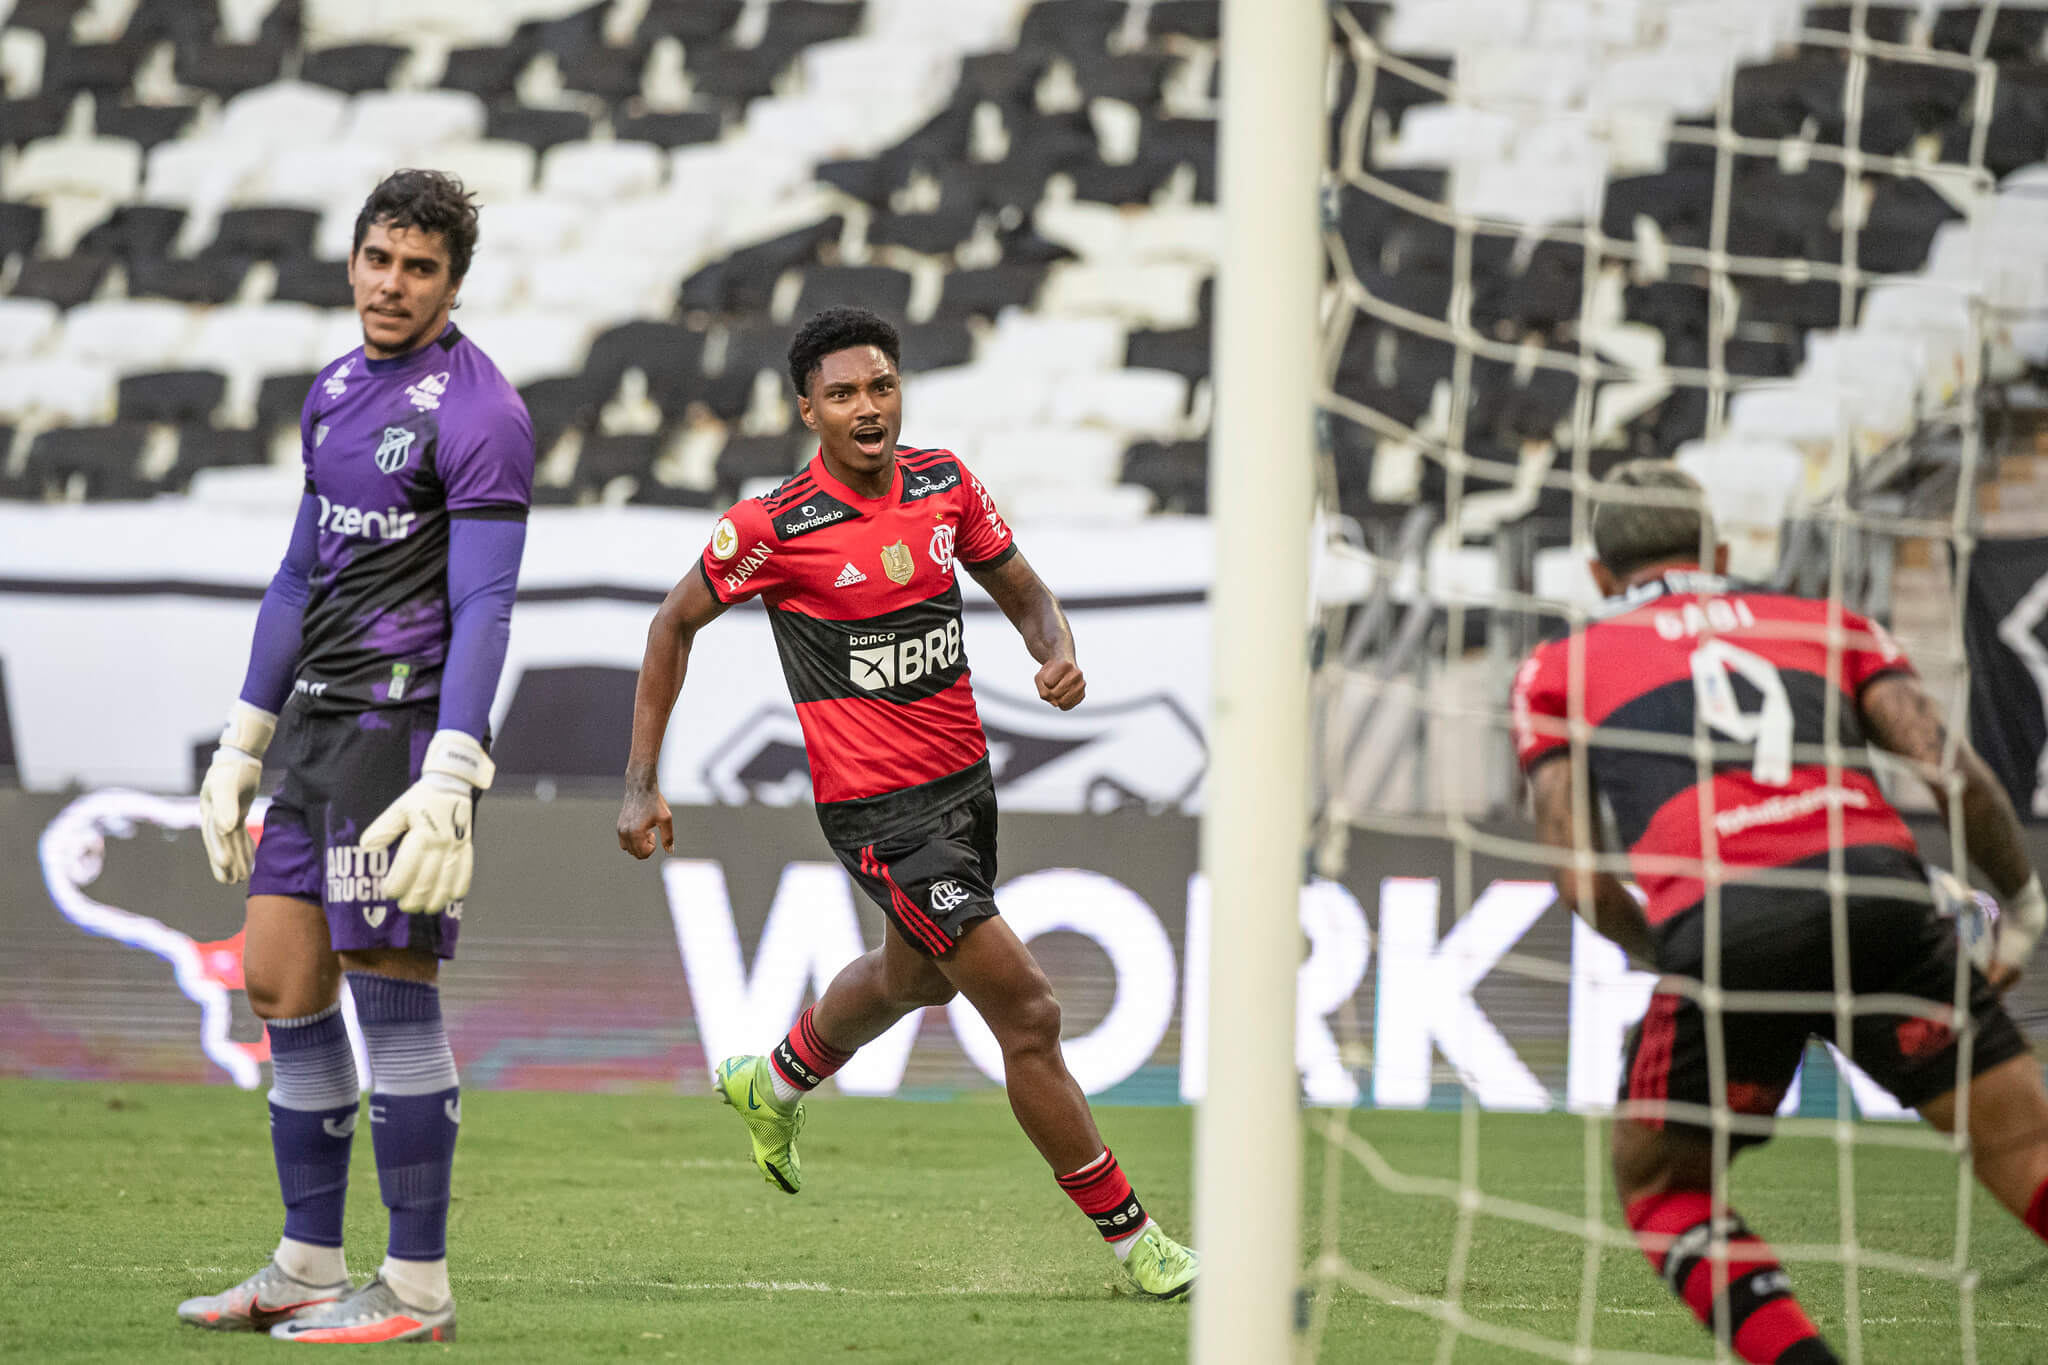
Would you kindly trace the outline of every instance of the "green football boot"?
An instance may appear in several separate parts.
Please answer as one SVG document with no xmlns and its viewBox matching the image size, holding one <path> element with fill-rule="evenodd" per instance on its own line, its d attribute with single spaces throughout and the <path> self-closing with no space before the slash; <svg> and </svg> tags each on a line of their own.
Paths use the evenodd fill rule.
<svg viewBox="0 0 2048 1365">
<path fill-rule="evenodd" d="M 727 1058 L 717 1068 L 715 1086 L 722 1100 L 736 1111 L 749 1130 L 754 1161 L 767 1182 L 794 1196 L 802 1186 L 801 1164 L 793 1143 L 804 1126 L 806 1110 L 801 1098 L 787 1107 L 775 1098 L 770 1061 L 766 1056 L 744 1055 Z"/>
<path fill-rule="evenodd" d="M 1155 1300 L 1171 1300 L 1185 1297 L 1192 1289 L 1199 1270 L 1199 1257 L 1196 1252 L 1175 1242 L 1154 1222 L 1149 1221 L 1121 1266 L 1129 1291 L 1138 1297 Z"/>
</svg>

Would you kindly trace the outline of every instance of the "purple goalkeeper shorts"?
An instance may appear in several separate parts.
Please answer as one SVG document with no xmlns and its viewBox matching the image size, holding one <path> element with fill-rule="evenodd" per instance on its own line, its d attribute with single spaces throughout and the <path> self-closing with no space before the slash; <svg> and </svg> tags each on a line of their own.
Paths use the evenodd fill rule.
<svg viewBox="0 0 2048 1365">
<path fill-rule="evenodd" d="M 416 780 L 436 727 L 438 702 L 414 706 L 375 709 L 351 715 L 313 716 L 292 708 L 279 728 L 286 775 L 267 812 L 250 879 L 250 895 L 281 895 L 322 905 L 336 952 L 398 947 L 453 958 L 463 909 L 461 900 L 435 915 L 407 914 L 383 894 L 381 877 L 403 842 L 373 853 L 358 846 L 359 834 Z"/>
</svg>

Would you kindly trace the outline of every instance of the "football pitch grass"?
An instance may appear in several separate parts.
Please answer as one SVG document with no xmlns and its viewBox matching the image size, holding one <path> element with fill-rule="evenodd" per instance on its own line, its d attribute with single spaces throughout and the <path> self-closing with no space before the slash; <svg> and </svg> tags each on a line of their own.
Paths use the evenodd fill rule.
<svg viewBox="0 0 2048 1365">
<path fill-rule="evenodd" d="M 1185 1359 L 1189 1309 L 1113 1296 L 1113 1260 L 1057 1188 L 995 1094 L 938 1103 L 829 1099 L 816 1103 L 803 1141 L 806 1190 L 793 1199 L 766 1186 L 747 1160 L 743 1127 L 712 1099 L 479 1092 L 466 1095 L 450 1236 L 461 1339 L 418 1349 L 492 1361 L 1170 1362 Z M 0 1356 L 29 1360 L 252 1360 L 292 1349 L 261 1338 L 204 1333 L 173 1321 L 178 1299 L 223 1288 L 261 1265 L 280 1226 L 261 1094 L 211 1088 L 0 1080 Z M 1469 1264 L 1464 1303 L 1476 1317 L 1569 1342 L 1576 1326 L 1583 1259 L 1578 1239 L 1482 1217 Z M 1456 1219 L 1447 1201 L 1385 1192 L 1350 1161 L 1341 1198 L 1341 1251 L 1356 1265 L 1419 1296 L 1443 1292 Z M 2048 1250 L 1978 1195 L 1970 1260 L 1984 1272 L 1975 1311 L 1980 1361 L 2048 1361 Z M 1857 1224 L 1867 1246 L 1919 1256 L 1949 1255 L 1957 1222 L 1953 1163 L 1936 1154 L 1859 1146 Z M 1775 1143 L 1737 1166 L 1735 1201 L 1764 1237 L 1783 1243 L 1833 1243 L 1839 1228 L 1833 1145 L 1809 1139 Z M 1481 1188 L 1576 1216 L 1583 1210 L 1584 1123 L 1571 1118 L 1484 1115 L 1479 1124 Z M 1948 1284 L 1866 1269 L 1860 1278 L 1865 1360 L 1875 1365 L 1959 1360 L 1958 1294 Z M 1176 1235 L 1190 1236 L 1190 1112 L 1161 1107 L 1103 1109 L 1101 1125 L 1150 1210 Z M 1705 1339 L 1634 1252 L 1610 1251 L 1601 1263 L 1597 1346 L 1708 1358 Z M 1439 1325 L 1418 1313 L 1345 1291 L 1333 1298 L 1320 1360 L 1401 1364 L 1435 1360 Z M 1457 1115 L 1359 1111 L 1351 1121 L 1402 1172 L 1453 1177 L 1459 1167 Z M 348 1227 L 351 1271 L 362 1279 L 380 1259 L 384 1221 L 366 1127 L 356 1144 Z M 1811 1264 L 1793 1267 L 1801 1298 L 1839 1347 L 1844 1301 L 1840 1270 Z M 1304 1258 L 1318 1247 L 1323 1140 L 1308 1138 Z M 1453 1356 L 1459 1365 L 1540 1357 L 1467 1339 Z"/>
</svg>

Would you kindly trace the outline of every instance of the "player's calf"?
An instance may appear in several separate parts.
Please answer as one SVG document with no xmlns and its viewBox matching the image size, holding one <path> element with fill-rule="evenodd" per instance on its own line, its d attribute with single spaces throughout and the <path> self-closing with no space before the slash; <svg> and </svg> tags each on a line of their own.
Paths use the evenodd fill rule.
<svg viewBox="0 0 2048 1365">
<path fill-rule="evenodd" d="M 1768 1246 L 1750 1233 L 1738 1214 L 1727 1208 L 1717 1224 L 1711 1216 L 1711 1148 L 1704 1142 L 1660 1127 L 1624 1120 L 1615 1124 L 1615 1172 L 1627 1219 L 1653 1269 L 1708 1330 L 1727 1342 L 1741 1360 L 1779 1365 L 1836 1365 L 1837 1359 L 1793 1295 L 1790 1279 Z M 1725 1244 L 1725 1260 L 1716 1264 L 1716 1236 Z"/>
</svg>

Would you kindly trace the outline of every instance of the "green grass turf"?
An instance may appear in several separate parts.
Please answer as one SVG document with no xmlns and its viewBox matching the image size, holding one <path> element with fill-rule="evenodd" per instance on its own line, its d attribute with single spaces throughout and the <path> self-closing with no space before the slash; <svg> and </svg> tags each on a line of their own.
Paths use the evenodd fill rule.
<svg viewBox="0 0 2048 1365">
<path fill-rule="evenodd" d="M 633 1359 L 895 1362 L 1167 1362 L 1185 1359 L 1188 1309 L 1112 1297 L 1112 1263 L 992 1095 L 941 1103 L 828 1100 L 816 1104 L 803 1145 L 808 1186 L 797 1199 L 774 1192 L 747 1165 L 741 1125 L 710 1099 L 477 1092 L 466 1096 L 451 1233 L 462 1339 L 445 1350 L 492 1362 Z M 255 1359 L 286 1347 L 179 1327 L 170 1313 L 179 1298 L 225 1287 L 262 1263 L 280 1224 L 260 1096 L 227 1090 L 2 1080 L 0 1096 L 0 1355 L 32 1360 Z M 1465 1284 L 1464 1306 L 1485 1320 L 1569 1341 L 1577 1324 L 1582 1258 L 1577 1238 L 1482 1217 Z M 1446 1201 L 1386 1192 L 1346 1159 L 1338 1243 L 1350 1262 L 1419 1296 L 1443 1293 L 1456 1218 Z M 2047 1255 L 2014 1221 L 1978 1198 L 1972 1261 L 1986 1270 L 1976 1314 L 1980 1361 L 2048 1360 Z M 1858 1223 L 1868 1245 L 1927 1257 L 1949 1254 L 1955 1227 L 1954 1165 L 1936 1154 L 1858 1148 Z M 1481 1188 L 1576 1215 L 1583 1207 L 1584 1123 L 1564 1117 L 1485 1116 L 1479 1123 Z M 1784 1242 L 1833 1242 L 1838 1224 L 1833 1147 L 1788 1139 L 1742 1160 L 1735 1200 L 1763 1235 Z M 1873 1364 L 1959 1360 L 1957 1292 L 1948 1284 L 1863 1272 L 1864 1359 Z M 1149 1208 L 1175 1233 L 1189 1229 L 1190 1113 L 1165 1107 L 1104 1109 L 1101 1123 Z M 1706 1357 L 1705 1339 L 1630 1251 L 1603 1257 L 1595 1340 L 1599 1348 Z M 1420 1314 L 1344 1290 L 1331 1298 L 1321 1361 L 1433 1361 L 1441 1328 Z M 1404 1173 L 1456 1175 L 1458 1116 L 1359 1112 L 1354 1127 Z M 353 1270 L 366 1275 L 380 1256 L 383 1229 L 369 1142 L 358 1141 L 348 1227 Z M 1805 1303 L 1840 1344 L 1844 1289 L 1840 1270 L 1810 1264 L 1794 1270 Z M 1309 1138 L 1305 1256 L 1319 1246 L 1323 1142 Z M 1454 1352 L 1457 1365 L 1538 1358 L 1467 1339 Z"/>
</svg>

